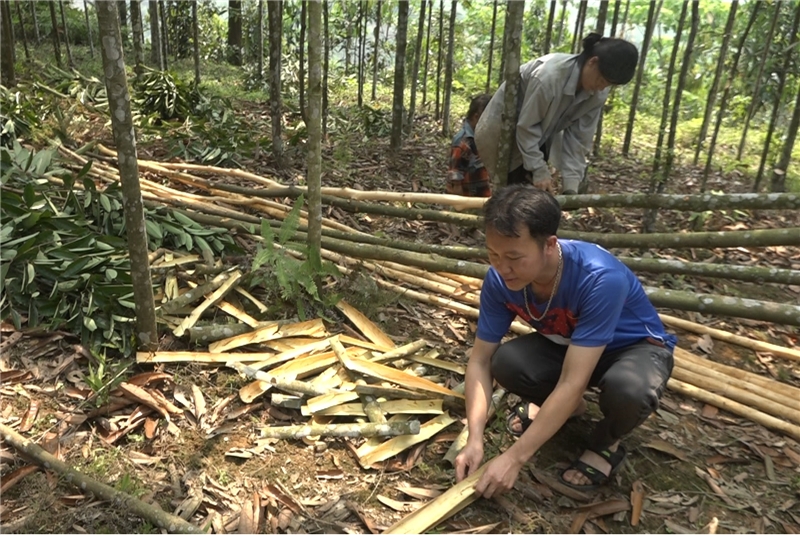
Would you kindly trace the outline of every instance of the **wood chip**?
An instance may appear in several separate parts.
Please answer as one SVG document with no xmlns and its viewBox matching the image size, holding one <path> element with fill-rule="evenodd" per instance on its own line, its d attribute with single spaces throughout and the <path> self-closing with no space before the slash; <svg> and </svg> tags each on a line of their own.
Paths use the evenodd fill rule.
<svg viewBox="0 0 800 535">
<path fill-rule="evenodd" d="M 376 344 L 383 347 L 394 348 L 395 344 L 382 330 L 362 313 L 350 305 L 345 300 L 341 300 L 335 305 L 358 329 L 367 339 Z"/>
</svg>

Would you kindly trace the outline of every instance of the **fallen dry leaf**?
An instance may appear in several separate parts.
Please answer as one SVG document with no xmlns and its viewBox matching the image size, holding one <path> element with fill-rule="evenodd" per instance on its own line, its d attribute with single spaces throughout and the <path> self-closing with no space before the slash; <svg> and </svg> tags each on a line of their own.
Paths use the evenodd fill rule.
<svg viewBox="0 0 800 535">
<path fill-rule="evenodd" d="M 630 524 L 634 527 L 638 526 L 643 505 L 644 495 L 645 494 L 643 485 L 641 481 L 637 480 L 632 484 L 631 501 L 632 511 Z"/>
<path fill-rule="evenodd" d="M 686 454 L 673 445 L 661 439 L 654 439 L 644 444 L 644 446 L 673 456 L 682 461 L 688 462 L 688 458 Z"/>
</svg>

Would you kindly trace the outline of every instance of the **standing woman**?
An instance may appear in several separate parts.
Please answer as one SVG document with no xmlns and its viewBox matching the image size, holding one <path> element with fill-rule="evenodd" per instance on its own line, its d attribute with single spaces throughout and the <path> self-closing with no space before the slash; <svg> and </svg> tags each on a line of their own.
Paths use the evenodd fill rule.
<svg viewBox="0 0 800 535">
<path fill-rule="evenodd" d="M 531 61 L 520 67 L 519 92 L 515 138 L 512 142 L 511 158 L 507 183 L 531 183 L 538 188 L 555 193 L 555 186 L 547 163 L 554 165 L 561 173 L 563 194 L 577 194 L 587 164 L 586 157 L 590 150 L 602 108 L 611 86 L 627 84 L 632 78 L 638 61 L 638 51 L 632 43 L 619 38 L 605 38 L 596 33 L 591 33 L 582 40 L 583 52 L 579 55 L 559 53 L 550 54 Z M 495 93 L 475 129 L 475 141 L 480 155 L 490 175 L 494 177 L 501 129 L 505 94 L 505 82 Z"/>
</svg>

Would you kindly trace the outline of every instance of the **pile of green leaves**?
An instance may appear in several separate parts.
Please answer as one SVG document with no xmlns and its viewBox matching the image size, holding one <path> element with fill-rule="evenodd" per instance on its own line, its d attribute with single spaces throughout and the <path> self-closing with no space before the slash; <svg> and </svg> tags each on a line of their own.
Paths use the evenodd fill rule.
<svg viewBox="0 0 800 535">
<path fill-rule="evenodd" d="M 27 327 L 41 326 L 48 329 L 64 329 L 80 335 L 84 344 L 92 349 L 109 348 L 128 354 L 134 349 L 133 327 L 134 307 L 121 192 L 117 184 L 100 191 L 88 176 L 91 163 L 77 173 L 61 167 L 54 150 L 32 152 L 16 144 L 12 149 L 0 148 L 0 182 L 2 189 L 0 224 L 0 318 L 11 320 L 19 329 L 27 318 Z M 167 247 L 177 251 L 200 251 L 206 248 L 218 253 L 228 249 L 237 250 L 226 229 L 203 228 L 184 216 L 167 211 L 146 213 L 147 227 L 151 247 Z"/>
<path fill-rule="evenodd" d="M 29 135 L 32 131 L 40 126 L 41 122 L 35 102 L 30 99 L 26 92 L 21 90 L 13 91 L 0 85 L 0 146 L 7 147 L 12 146 L 15 139 Z"/>
<path fill-rule="evenodd" d="M 154 118 L 164 121 L 177 120 L 183 121 L 192 114 L 195 106 L 200 98 L 200 93 L 192 82 L 183 79 L 173 72 L 167 71 L 160 71 L 147 68 L 142 75 L 133 85 L 134 92 L 133 101 L 138 111 L 142 116 Z"/>
<path fill-rule="evenodd" d="M 308 250 L 304 243 L 292 242 L 292 238 L 299 227 L 300 214 L 304 200 L 301 196 L 279 229 L 277 236 L 267 220 L 262 220 L 261 233 L 263 242 L 253 260 L 251 286 L 262 285 L 269 293 L 274 291 L 274 295 L 268 295 L 267 301 L 281 300 L 286 307 L 295 309 L 302 321 L 311 316 L 324 316 L 324 310 L 331 307 L 339 300 L 339 295 L 321 292 L 319 285 L 323 277 L 339 277 L 339 271 L 329 262 L 323 262 L 316 268 L 308 256 Z M 285 247 L 301 252 L 306 259 L 300 260 L 287 254 Z"/>
</svg>

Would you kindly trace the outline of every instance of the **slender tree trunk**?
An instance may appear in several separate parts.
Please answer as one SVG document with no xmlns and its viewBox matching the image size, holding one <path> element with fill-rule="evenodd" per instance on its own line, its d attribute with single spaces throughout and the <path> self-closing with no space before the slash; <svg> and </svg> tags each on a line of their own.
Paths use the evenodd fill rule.
<svg viewBox="0 0 800 535">
<path fill-rule="evenodd" d="M 62 0 L 57 3 L 59 4 L 60 14 L 62 22 L 63 28 L 64 34 L 63 32 L 65 47 L 67 52 L 68 64 L 70 67 L 74 67 L 74 62 L 73 57 L 71 53 L 71 47 L 69 41 L 69 36 L 65 13 L 64 4 Z"/>
<path fill-rule="evenodd" d="M 36 10 L 36 6 L 37 2 L 35 0 L 31 0 L 29 3 L 33 22 L 34 28 L 34 37 L 37 46 L 41 42 L 41 38 L 40 31 L 38 23 L 38 18 Z"/>
<path fill-rule="evenodd" d="M 15 67 L 13 55 L 15 44 L 12 29 L 13 23 L 11 17 L 10 2 L 4 0 L 0 5 L 0 39 L 3 44 L 0 54 L 0 83 L 8 88 L 16 86 Z"/>
<path fill-rule="evenodd" d="M 492 179 L 492 189 L 495 191 L 507 183 L 513 136 L 516 125 L 519 79 L 521 40 L 524 11 L 524 2 L 511 1 L 507 3 L 504 31 L 504 38 L 505 46 L 502 54 L 506 59 L 504 77 L 505 86 L 503 122 L 498 148 L 496 172 Z"/>
<path fill-rule="evenodd" d="M 800 127 L 800 84 L 798 86 L 794 109 L 790 123 L 786 133 L 783 147 L 780 158 L 773 168 L 773 172 L 771 182 L 771 190 L 773 193 L 786 192 L 786 187 L 785 180 L 795 142 L 797 137 L 798 127 Z"/>
<path fill-rule="evenodd" d="M 486 81 L 485 92 L 489 94 L 492 80 L 492 69 L 493 55 L 496 31 L 496 24 L 498 5 L 498 0 L 494 0 L 493 5 L 492 23 L 490 33 L 490 44 L 488 60 L 487 79 Z"/>
<path fill-rule="evenodd" d="M 301 0 L 300 25 L 299 60 L 299 103 L 301 116 L 306 124 L 308 124 L 308 118 L 305 99 L 305 52 L 306 30 L 307 0 Z M 311 67 L 309 58 L 309 68 Z"/>
<path fill-rule="evenodd" d="M 328 82 L 329 60 L 330 41 L 329 36 L 329 17 L 328 4 L 327 0 L 323 0 L 323 6 L 324 44 L 324 53 L 322 83 L 322 128 L 323 136 L 327 136 L 328 101 Z"/>
<path fill-rule="evenodd" d="M 59 68 L 63 67 L 61 56 L 60 44 L 57 18 L 55 8 L 55 2 L 48 2 L 51 19 L 53 43 L 54 47 L 54 54 L 56 58 L 56 63 Z"/>
<path fill-rule="evenodd" d="M 442 135 L 449 138 L 451 133 L 450 130 L 450 116 L 452 88 L 453 70 L 454 48 L 455 27 L 457 8 L 457 0 L 451 1 L 451 8 L 449 30 L 448 47 L 445 71 L 445 80 L 442 119 Z"/>
<path fill-rule="evenodd" d="M 666 133 L 670 107 L 672 82 L 678 55 L 680 47 L 682 34 L 688 9 L 689 0 L 685 0 L 682 5 L 680 16 L 675 36 L 673 40 L 673 45 L 663 98 L 661 122 L 659 128 L 653 163 L 649 193 L 654 193 L 657 186 L 657 181 L 658 171 L 660 167 L 664 137 Z"/>
<path fill-rule="evenodd" d="M 732 0 L 720 50 L 718 60 L 711 87 L 708 93 L 703 119 L 697 141 L 695 145 L 695 152 L 693 165 L 697 166 L 702 148 L 707 134 L 712 111 L 715 104 L 720 80 L 723 72 L 726 57 L 738 6 L 738 0 Z"/>
<path fill-rule="evenodd" d="M 627 24 L 631 0 L 627 0 L 626 3 L 622 21 L 621 26 L 620 37 L 624 37 Z"/>
<path fill-rule="evenodd" d="M 603 0 L 600 5 L 597 22 L 596 32 L 603 36 L 604 33 L 608 9 L 608 0 Z M 603 128 L 603 113 L 601 113 L 599 117 L 594 140 L 593 153 L 596 157 L 599 154 Z M 586 178 L 588 167 L 584 171 L 584 179 L 582 183 L 588 185 Z"/>
<path fill-rule="evenodd" d="M 404 82 L 409 5 L 408 1 L 402 1 L 398 3 L 398 18 L 396 40 L 396 52 L 395 61 L 392 118 L 392 126 L 390 144 L 391 149 L 399 149 L 402 144 L 403 118 L 404 104 Z"/>
<path fill-rule="evenodd" d="M 18 18 L 22 37 L 25 55 L 27 61 L 30 61 L 30 55 L 27 36 L 24 23 L 23 14 L 20 4 L 20 0 L 17 0 L 15 3 Z"/>
<path fill-rule="evenodd" d="M 264 0 L 258 0 L 258 9 L 257 7 L 258 19 L 256 29 L 258 42 L 257 47 L 258 55 L 257 59 L 258 79 L 260 83 L 263 83 L 264 59 L 264 27 L 263 23 L 264 13 Z"/>
<path fill-rule="evenodd" d="M 92 28 L 90 22 L 88 11 L 88 5 L 86 0 L 83 0 L 83 4 L 86 24 L 88 38 L 89 42 L 91 58 L 94 58 L 94 42 L 92 32 Z"/>
<path fill-rule="evenodd" d="M 440 0 L 439 7 L 439 31 L 437 65 L 436 69 L 437 73 L 436 80 L 436 99 L 435 120 L 439 120 L 441 116 L 440 114 L 441 72 L 443 53 L 443 43 L 444 39 L 443 28 L 443 14 L 444 0 Z"/>
<path fill-rule="evenodd" d="M 550 4 L 550 8 L 548 16 L 547 27 L 545 36 L 544 49 L 544 53 L 545 55 L 550 53 L 555 16 L 557 8 L 557 0 L 551 0 Z"/>
<path fill-rule="evenodd" d="M 561 12 L 559 18 L 558 34 L 556 43 L 555 47 L 557 48 L 561 46 L 563 41 L 563 35 L 565 24 L 565 19 L 567 6 L 569 0 L 562 0 L 562 5 Z"/>
<path fill-rule="evenodd" d="M 322 74 L 321 70 L 322 48 L 321 32 L 322 20 L 321 6 L 319 1 L 314 0 L 308 3 L 308 46 L 309 68 L 308 109 L 308 118 L 306 122 L 308 130 L 307 165 L 308 204 L 308 229 L 307 233 L 308 257 L 315 274 L 319 274 L 321 269 L 321 230 L 322 224 L 321 201 L 321 166 L 322 132 L 321 123 L 322 109 Z"/>
<path fill-rule="evenodd" d="M 430 48 L 430 39 L 433 5 L 433 0 L 429 0 L 427 8 L 428 12 L 427 28 L 426 43 L 424 48 L 425 52 L 425 59 L 423 71 L 422 92 L 423 93 L 421 107 L 425 107 L 427 100 L 427 85 L 429 64 Z"/>
<path fill-rule="evenodd" d="M 238 66 L 242 66 L 242 4 L 241 0 L 229 0 L 228 5 L 228 35 L 227 42 L 229 49 L 229 63 Z"/>
<path fill-rule="evenodd" d="M 158 3 L 154 0 L 149 0 L 148 4 L 150 19 L 151 51 L 151 61 L 157 70 L 164 70 L 164 65 L 162 55 L 160 24 L 159 7 Z"/>
<path fill-rule="evenodd" d="M 141 5 L 140 0 L 130 0 L 130 13 L 134 52 L 135 64 L 134 71 L 137 77 L 140 77 L 143 71 L 144 57 L 144 43 L 143 24 L 141 12 Z M 193 2 L 193 6 L 196 4 Z"/>
<path fill-rule="evenodd" d="M 773 8 L 773 15 L 764 45 L 764 49 L 760 60 L 758 69 L 755 80 L 755 87 L 752 89 L 750 102 L 745 119 L 742 135 L 737 150 L 737 160 L 741 160 L 751 119 L 755 112 L 755 109 L 759 101 L 759 93 L 761 85 L 763 73 L 769 56 L 774 34 L 781 8 L 784 3 L 776 2 Z"/>
<path fill-rule="evenodd" d="M 372 101 L 376 100 L 376 93 L 379 55 L 379 43 L 381 22 L 382 6 L 382 0 L 377 0 L 376 5 L 376 24 L 374 30 L 373 61 L 371 96 Z"/>
<path fill-rule="evenodd" d="M 420 0 L 420 9 L 413 64 L 411 75 L 411 91 L 407 127 L 407 133 L 410 134 L 413 127 L 413 123 L 416 109 L 416 98 L 423 39 L 426 8 L 427 0 Z"/>
<path fill-rule="evenodd" d="M 128 45 L 128 35 L 127 6 L 125 0 L 118 0 L 117 4 L 119 12 L 120 28 L 122 39 L 123 45 Z"/>
<path fill-rule="evenodd" d="M 580 53 L 582 37 L 582 28 L 583 26 L 587 8 L 588 0 L 579 0 L 579 8 L 575 23 L 575 27 L 573 35 L 573 40 L 571 49 L 573 54 Z"/>
<path fill-rule="evenodd" d="M 270 61 L 270 108 L 273 142 L 273 155 L 278 167 L 283 167 L 282 118 L 281 77 L 282 24 L 283 0 L 268 2 L 269 35 Z"/>
<path fill-rule="evenodd" d="M 731 71 L 728 77 L 723 94 L 720 100 L 720 104 L 715 123 L 714 131 L 710 140 L 706 162 L 701 182 L 700 191 L 704 192 L 706 187 L 708 178 L 710 171 L 719 131 L 727 109 L 731 87 L 738 71 L 739 62 L 747 36 L 748 36 L 756 20 L 759 10 L 763 3 L 763 0 L 757 0 L 753 5 L 750 17 L 744 32 L 739 39 L 737 50 L 732 59 L 732 64 Z"/>
<path fill-rule="evenodd" d="M 160 30 L 161 34 L 160 38 L 161 48 L 161 55 L 164 70 L 168 70 L 168 57 L 170 50 L 170 46 L 168 28 L 168 19 L 166 5 L 165 1 L 161 0 L 158 1 L 159 7 L 158 11 L 160 18 Z"/>
<path fill-rule="evenodd" d="M 501 50 L 500 66 L 498 74 L 498 79 L 497 83 L 498 87 L 502 84 L 505 78 L 505 59 L 504 52 L 506 49 L 506 34 L 504 30 L 503 35 L 503 39 L 502 43 Z"/>
<path fill-rule="evenodd" d="M 626 158 L 629 154 L 631 141 L 639 95 L 641 88 L 645 67 L 647 53 L 663 0 L 651 0 L 647 18 L 644 38 L 640 52 L 639 64 L 637 68 L 636 79 L 634 90 L 630 105 L 628 122 L 624 139 L 622 153 Z"/>
<path fill-rule="evenodd" d="M 793 54 L 798 44 L 797 34 L 800 23 L 800 3 L 796 3 L 795 11 L 789 40 L 790 44 L 784 51 L 784 63 L 782 68 L 778 74 L 779 81 L 775 93 L 774 103 L 761 156 L 758 170 L 753 187 L 753 191 L 757 193 L 760 189 L 764 173 L 765 166 L 770 150 L 771 142 L 779 112 L 782 108 L 781 104 L 787 76 L 791 68 Z"/>
<path fill-rule="evenodd" d="M 358 5 L 358 15 L 356 21 L 357 44 L 356 63 L 357 93 L 357 107 L 363 107 L 364 87 L 362 73 L 363 60 L 362 53 L 362 27 L 364 24 L 364 0 L 359 0 Z"/>
<path fill-rule="evenodd" d="M 618 21 L 619 13 L 621 5 L 621 0 L 616 0 L 613 13 L 611 30 L 609 35 L 613 37 L 616 36 L 617 30 Z"/>
<path fill-rule="evenodd" d="M 363 104 L 363 100 L 365 91 L 367 66 L 366 46 L 367 40 L 368 12 L 368 0 L 363 0 L 363 14 L 361 27 L 360 48 L 359 77 L 359 85 Z"/>
<path fill-rule="evenodd" d="M 197 1 L 192 2 L 192 30 L 193 52 L 195 80 L 195 84 L 198 88 L 201 82 L 200 63 L 199 23 L 197 9 Z M 259 1 L 259 6 L 258 10 L 259 16 L 258 28 L 259 44 L 259 50 L 261 54 L 259 58 L 259 80 L 261 76 L 263 64 L 262 27 L 261 21 L 262 9 L 261 1 Z"/>
<path fill-rule="evenodd" d="M 142 196 L 140 189 L 135 137 L 126 75 L 117 7 L 113 2 L 98 2 L 97 7 L 103 69 L 113 133 L 118 156 L 120 181 L 123 193 L 123 205 L 131 269 L 131 276 L 134 295 L 137 337 L 135 342 L 141 350 L 154 350 L 158 343 L 153 291 L 148 258 L 148 244 Z"/>
</svg>

